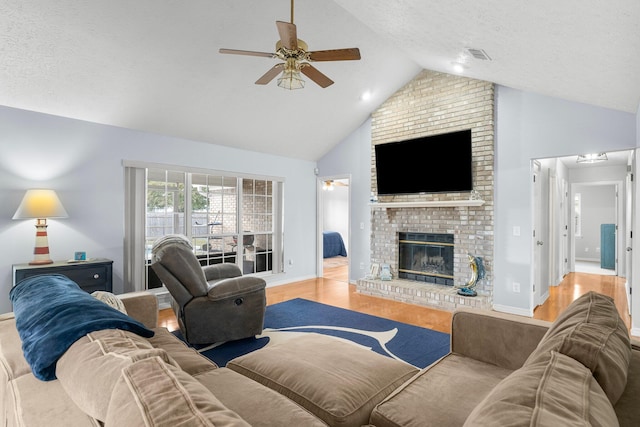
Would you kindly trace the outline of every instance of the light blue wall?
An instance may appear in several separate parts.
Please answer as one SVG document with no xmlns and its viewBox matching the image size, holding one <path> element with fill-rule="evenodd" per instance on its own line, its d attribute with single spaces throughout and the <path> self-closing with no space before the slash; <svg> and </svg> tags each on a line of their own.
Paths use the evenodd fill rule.
<svg viewBox="0 0 640 427">
<path fill-rule="evenodd" d="M 637 117 L 632 114 L 529 93 L 496 85 L 496 121 L 495 220 L 495 264 L 494 303 L 498 308 L 521 314 L 531 314 L 534 308 L 531 294 L 532 228 L 532 189 L 530 181 L 531 159 L 601 151 L 613 151 L 637 147 L 636 123 Z M 521 283 L 521 293 L 513 292 L 512 282 Z M 512 230 L 515 225 L 521 228 L 520 236 L 514 236 Z"/>
<path fill-rule="evenodd" d="M 640 129 L 640 118 L 632 114 L 587 105 L 497 86 L 496 90 L 495 241 L 495 266 L 494 303 L 499 309 L 525 315 L 532 315 L 531 274 L 532 189 L 530 181 L 532 159 L 554 157 L 596 151 L 612 151 L 633 148 L 640 144 L 636 138 L 636 123 Z M 371 154 L 370 122 L 367 122 L 344 141 L 318 161 L 320 176 L 351 174 L 353 185 L 351 193 L 352 201 L 351 229 L 352 265 L 357 266 L 363 261 L 368 268 L 370 256 L 370 211 L 369 207 Z M 366 273 L 354 267 L 349 275 L 352 281 L 362 277 Z M 513 293 L 513 282 L 521 283 L 521 293 Z M 520 236 L 513 236 L 513 226 L 520 226 Z M 361 222 L 365 224 L 365 233 L 358 229 Z"/>
<path fill-rule="evenodd" d="M 348 137 L 318 161 L 318 176 L 351 175 L 350 186 L 350 228 L 351 232 L 350 241 L 350 252 L 349 256 L 351 268 L 349 278 L 352 282 L 363 277 L 369 269 L 370 257 L 370 212 L 369 201 L 371 185 L 371 120 L 369 119 L 358 128 Z"/>
<path fill-rule="evenodd" d="M 4 107 L 0 107 L 0 257 L 0 313 L 11 310 L 8 294 L 12 283 L 12 264 L 29 262 L 32 258 L 35 239 L 34 221 L 15 221 L 11 219 L 27 188 L 43 187 L 56 189 L 69 214 L 69 218 L 49 221 L 48 233 L 52 260 L 70 259 L 74 251 L 86 251 L 89 257 L 106 257 L 114 260 L 114 293 L 123 292 L 124 184 L 123 160 L 141 161 L 285 177 L 284 201 L 285 264 L 286 274 L 272 277 L 271 284 L 315 277 L 316 244 L 316 209 L 314 163 L 204 143 L 157 135 Z"/>
</svg>

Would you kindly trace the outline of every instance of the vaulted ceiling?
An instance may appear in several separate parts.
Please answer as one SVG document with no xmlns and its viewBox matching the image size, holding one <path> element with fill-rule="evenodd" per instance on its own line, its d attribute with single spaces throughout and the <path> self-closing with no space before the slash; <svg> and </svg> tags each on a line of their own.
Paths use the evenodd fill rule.
<svg viewBox="0 0 640 427">
<path fill-rule="evenodd" d="M 640 100 L 640 3 L 636 0 L 542 0 L 531 2 L 500 0 L 401 1 L 373 0 L 297 0 L 294 19 L 299 35 L 313 50 L 359 47 L 361 61 L 319 62 L 312 64 L 336 83 L 323 90 L 309 80 L 303 90 L 289 91 L 277 87 L 275 80 L 264 87 L 253 83 L 277 62 L 270 58 L 218 54 L 220 48 L 273 52 L 278 38 L 275 20 L 290 21 L 290 0 L 135 0 L 0 0 L 0 105 L 36 111 L 88 121 L 309 160 L 318 159 L 360 125 L 376 107 L 423 69 L 454 73 L 452 64 L 461 62 L 463 75 L 524 90 L 632 113 L 636 113 Z M 483 50 L 491 60 L 476 59 L 467 48 Z M 368 91 L 372 98 L 363 101 L 362 95 Z"/>
</svg>

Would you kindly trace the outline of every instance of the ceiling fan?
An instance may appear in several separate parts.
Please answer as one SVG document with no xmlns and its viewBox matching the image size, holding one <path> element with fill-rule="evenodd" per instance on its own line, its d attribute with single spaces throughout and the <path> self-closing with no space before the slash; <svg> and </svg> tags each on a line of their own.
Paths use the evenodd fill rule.
<svg viewBox="0 0 640 427">
<path fill-rule="evenodd" d="M 281 39 L 276 44 L 276 49 L 275 53 L 260 52 L 222 48 L 218 51 L 223 54 L 231 54 L 266 57 L 277 59 L 284 61 L 275 65 L 256 81 L 256 84 L 265 85 L 274 79 L 278 74 L 282 73 L 278 81 L 278 86 L 287 89 L 302 89 L 305 83 L 299 74 L 302 73 L 323 88 L 330 86 L 334 82 L 309 63 L 315 61 L 328 61 L 357 60 L 361 58 L 359 48 L 351 48 L 316 51 L 309 51 L 308 46 L 305 42 L 297 38 L 297 30 L 294 21 L 294 0 L 291 0 L 291 22 L 275 21 Z"/>
</svg>

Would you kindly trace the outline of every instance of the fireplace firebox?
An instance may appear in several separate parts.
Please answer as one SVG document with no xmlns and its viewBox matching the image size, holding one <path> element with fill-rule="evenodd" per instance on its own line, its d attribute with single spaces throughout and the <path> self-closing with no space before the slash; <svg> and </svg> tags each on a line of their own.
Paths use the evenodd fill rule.
<svg viewBox="0 0 640 427">
<path fill-rule="evenodd" d="M 432 283 L 449 286 L 454 286 L 453 266 L 454 262 L 454 236 L 450 234 L 422 233 L 410 232 L 400 232 L 399 237 L 399 260 L 398 277 L 410 280 Z"/>
</svg>

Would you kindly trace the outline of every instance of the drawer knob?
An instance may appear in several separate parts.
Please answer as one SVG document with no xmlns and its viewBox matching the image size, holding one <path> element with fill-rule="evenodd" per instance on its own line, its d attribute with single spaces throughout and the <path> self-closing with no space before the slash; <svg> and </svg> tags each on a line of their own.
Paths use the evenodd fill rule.
<svg viewBox="0 0 640 427">
<path fill-rule="evenodd" d="M 100 275 L 96 273 L 96 274 L 93 275 L 94 280 L 95 279 L 99 279 Z"/>
</svg>

